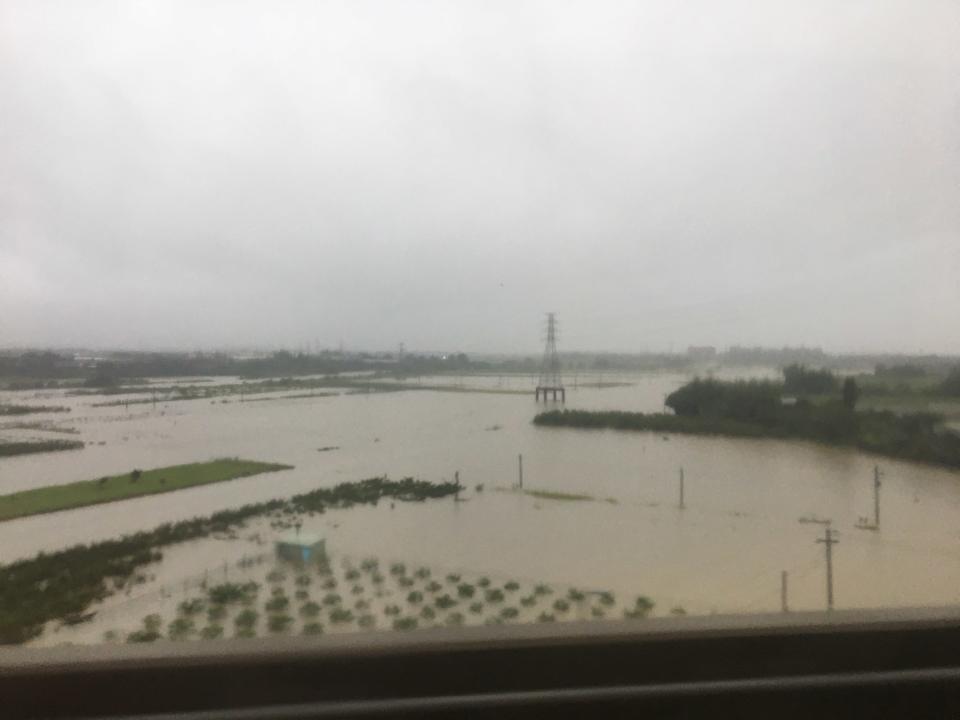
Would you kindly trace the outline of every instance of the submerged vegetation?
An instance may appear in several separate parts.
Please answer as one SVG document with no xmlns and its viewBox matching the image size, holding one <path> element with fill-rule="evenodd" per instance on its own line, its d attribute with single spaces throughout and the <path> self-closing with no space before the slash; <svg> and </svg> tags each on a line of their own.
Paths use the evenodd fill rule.
<svg viewBox="0 0 960 720">
<path fill-rule="evenodd" d="M 82 441 L 64 440 L 18 441 L 8 441 L 0 440 L 0 457 L 39 453 L 82 449 L 86 446 Z"/>
<path fill-rule="evenodd" d="M 201 463 L 194 463 L 145 471 L 135 470 L 122 475 L 39 488 L 0 496 L 0 521 L 16 518 L 123 500 L 145 495 L 169 492 L 195 486 L 225 481 L 268 472 L 291 469 L 288 465 L 225 458 Z"/>
<path fill-rule="evenodd" d="M 65 406 L 46 406 L 30 405 L 8 404 L 0 404 L 0 416 L 16 416 L 39 413 L 57 413 L 70 412 L 70 408 Z"/>
<path fill-rule="evenodd" d="M 385 498 L 400 501 L 422 501 L 454 494 L 458 489 L 454 483 L 431 483 L 410 478 L 394 481 L 384 478 L 371 479 L 319 489 L 287 499 L 277 499 L 179 522 L 163 524 L 155 529 L 89 545 L 81 545 L 0 566 L 0 644 L 23 643 L 41 633 L 46 622 L 57 620 L 68 622 L 81 616 L 91 604 L 107 597 L 130 581 L 143 566 L 161 560 L 163 547 L 225 531 L 251 518 L 271 513 L 323 512 L 329 508 L 344 508 L 360 504 L 374 504 Z"/>
<path fill-rule="evenodd" d="M 538 425 L 723 435 L 745 437 L 795 438 L 858 448 L 901 459 L 931 463 L 960 469 L 960 436 L 941 426 L 942 417 L 929 413 L 896 414 L 890 411 L 854 410 L 859 392 L 855 384 L 845 383 L 842 397 L 829 397 L 815 402 L 803 397 L 787 403 L 783 399 L 783 386 L 773 382 L 727 382 L 697 379 L 668 396 L 665 404 L 675 411 L 674 415 L 625 412 L 553 411 L 537 415 L 533 422 Z"/>
</svg>

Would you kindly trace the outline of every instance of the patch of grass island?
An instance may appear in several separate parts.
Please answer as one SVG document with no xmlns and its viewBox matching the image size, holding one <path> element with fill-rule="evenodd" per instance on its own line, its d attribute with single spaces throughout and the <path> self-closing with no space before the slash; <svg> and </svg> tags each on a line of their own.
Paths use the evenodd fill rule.
<svg viewBox="0 0 960 720">
<path fill-rule="evenodd" d="M 187 464 L 143 471 L 134 470 L 126 474 L 33 489 L 0 496 L 0 521 L 124 500 L 140 496 L 170 492 L 196 486 L 226 481 L 268 472 L 291 469 L 288 465 L 224 458 L 207 462 Z"/>
</svg>

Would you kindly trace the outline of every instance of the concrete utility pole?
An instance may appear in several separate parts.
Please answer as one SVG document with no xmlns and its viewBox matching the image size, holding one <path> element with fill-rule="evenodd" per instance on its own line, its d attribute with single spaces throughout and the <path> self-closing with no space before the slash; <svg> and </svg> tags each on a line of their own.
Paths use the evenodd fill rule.
<svg viewBox="0 0 960 720">
<path fill-rule="evenodd" d="M 879 530 L 880 524 L 880 494 L 881 482 L 880 478 L 882 474 L 879 468 L 879 466 L 875 465 L 874 472 L 874 496 L 875 514 L 874 525 L 877 530 Z"/>
<path fill-rule="evenodd" d="M 518 459 L 518 478 L 519 480 L 518 485 L 519 489 L 523 489 L 523 458 L 522 454 L 519 454 Z"/>
<path fill-rule="evenodd" d="M 782 612 L 786 613 L 789 612 L 788 601 L 788 575 L 787 571 L 781 571 L 781 602 Z"/>
<path fill-rule="evenodd" d="M 827 592 L 827 607 L 828 611 L 832 611 L 834 606 L 833 585 L 832 550 L 832 546 L 840 541 L 835 538 L 834 532 L 829 524 L 825 527 L 824 534 L 824 538 L 818 539 L 815 542 L 825 544 L 826 570 Z"/>
<path fill-rule="evenodd" d="M 684 486 L 685 477 L 684 473 L 684 469 L 681 467 L 679 471 L 679 509 L 685 509 Z"/>
</svg>

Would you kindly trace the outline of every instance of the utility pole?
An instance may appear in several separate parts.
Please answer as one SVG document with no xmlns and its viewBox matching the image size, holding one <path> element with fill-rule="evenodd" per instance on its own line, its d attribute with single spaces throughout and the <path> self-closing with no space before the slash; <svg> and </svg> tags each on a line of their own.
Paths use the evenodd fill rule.
<svg viewBox="0 0 960 720">
<path fill-rule="evenodd" d="M 875 514 L 874 525 L 877 530 L 879 530 L 880 522 L 880 504 L 881 472 L 878 465 L 875 465 L 874 472 L 874 496 Z"/>
<path fill-rule="evenodd" d="M 834 606 L 833 589 L 832 547 L 839 542 L 836 538 L 830 524 L 827 524 L 824 531 L 824 538 L 818 539 L 815 542 L 825 544 L 826 570 L 827 592 L 827 607 L 828 611 L 832 611 Z"/>
<path fill-rule="evenodd" d="M 519 482 L 518 486 L 522 491 L 523 485 L 523 455 L 519 453 L 518 460 Z"/>
<path fill-rule="evenodd" d="M 684 479 L 685 481 L 684 469 L 681 467 L 679 471 L 679 509 L 685 509 L 684 494 Z"/>
<path fill-rule="evenodd" d="M 782 612 L 786 613 L 789 612 L 788 601 L 788 575 L 787 571 L 781 571 L 781 602 Z"/>
</svg>

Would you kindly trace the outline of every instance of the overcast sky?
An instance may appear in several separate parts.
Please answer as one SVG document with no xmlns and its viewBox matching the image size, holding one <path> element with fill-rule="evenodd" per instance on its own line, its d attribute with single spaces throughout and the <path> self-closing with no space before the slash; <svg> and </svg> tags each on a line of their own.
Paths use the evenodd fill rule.
<svg viewBox="0 0 960 720">
<path fill-rule="evenodd" d="M 949 0 L 623 2 L 562 0 L 228 2 L 0 0 L 0 346 L 71 346 L 208 349 L 229 346 L 389 348 L 530 352 L 539 348 L 544 311 L 559 313 L 562 349 L 680 350 L 691 344 L 815 345 L 831 351 L 960 352 L 960 3 Z"/>
</svg>

